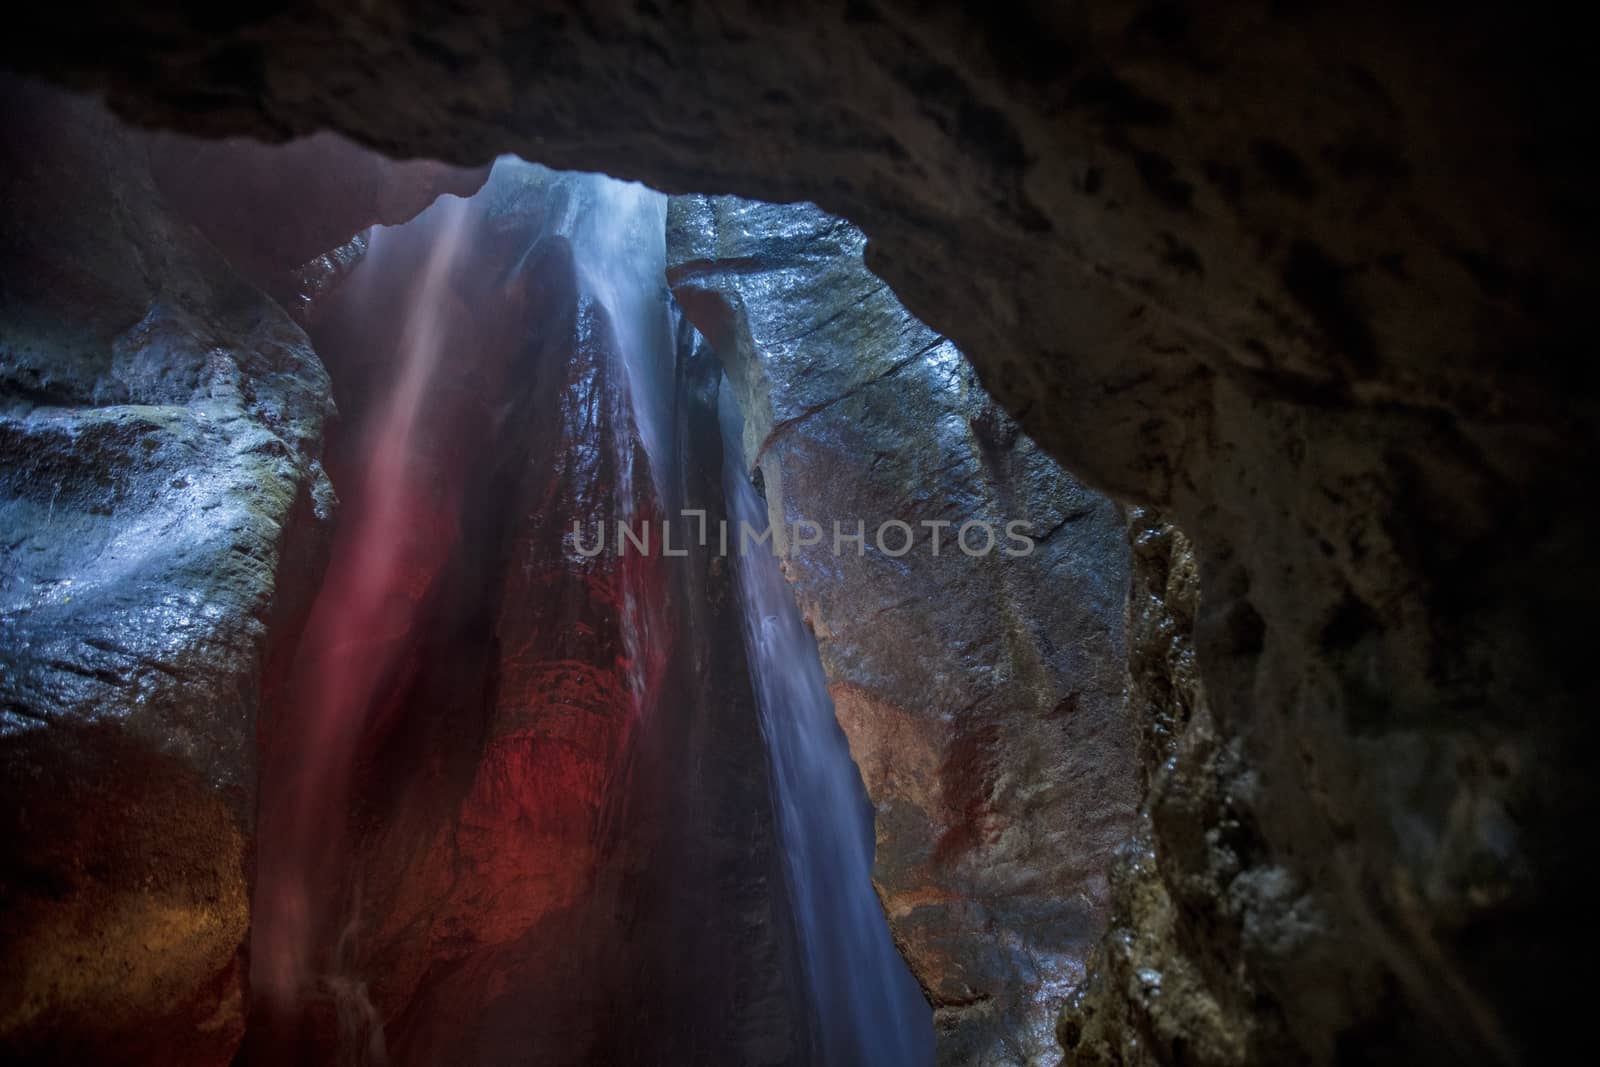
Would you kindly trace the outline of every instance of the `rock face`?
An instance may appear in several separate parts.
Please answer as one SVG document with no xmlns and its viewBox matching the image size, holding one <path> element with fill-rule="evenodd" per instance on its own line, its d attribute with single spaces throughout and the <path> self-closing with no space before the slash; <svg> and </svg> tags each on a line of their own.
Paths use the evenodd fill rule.
<svg viewBox="0 0 1600 1067">
<path fill-rule="evenodd" d="M 953 343 L 918 322 L 864 266 L 860 230 L 809 205 L 770 205 L 724 197 L 675 197 L 669 213 L 669 277 L 679 303 L 720 355 L 745 422 L 744 456 L 764 489 L 771 523 L 791 533 L 785 569 L 818 642 L 838 716 L 877 812 L 876 882 L 897 941 L 936 1009 L 941 1063 L 1055 1063 L 1054 1018 L 1103 922 L 1108 858 L 1129 832 L 1138 789 L 1134 742 L 1124 704 L 1127 550 L 1120 508 L 1062 473 L 985 394 Z M 820 542 L 803 546 L 795 522 L 818 522 Z M 1007 537 L 1009 521 L 1027 524 L 1034 548 Z M 842 536 L 866 530 L 864 545 L 834 539 L 835 522 Z"/>
<path fill-rule="evenodd" d="M 1176 935 L 1206 957 L 1219 1002 L 1250 994 L 1249 1058 L 1265 1061 L 1533 1059 L 1582 1023 L 1578 986 L 1526 980 L 1568 964 L 1583 875 L 1571 828 L 1590 822 L 1593 680 L 1586 635 L 1597 581 L 1587 480 L 1596 453 L 1595 380 L 1586 345 L 1593 288 L 1585 41 L 1539 7 L 1285 4 L 1267 0 L 934 8 L 880 1 L 814 10 L 584 3 L 557 13 L 523 3 L 361 7 L 319 0 L 284 10 L 200 14 L 174 5 L 33 8 L 0 43 L 0 63 L 108 91 L 125 114 L 201 132 L 286 136 L 330 127 L 396 154 L 479 164 L 499 152 L 649 180 L 664 188 L 816 202 L 866 230 L 870 264 L 920 318 L 958 343 L 990 392 L 1040 446 L 1097 489 L 1161 507 L 1194 538 L 1203 595 L 1194 637 L 1219 746 L 1238 757 L 1225 773 L 1240 865 L 1219 903 L 1229 922 L 1176 913 Z"/>
<path fill-rule="evenodd" d="M 332 493 L 318 463 L 323 424 L 331 409 L 326 378 L 303 333 L 167 206 L 151 179 L 141 144 L 95 105 L 6 80 L 0 84 L 7 215 L 0 234 L 0 671 L 0 1054 L 9 1061 L 227 1063 L 244 1027 L 238 953 L 248 925 L 245 863 L 255 780 L 254 733 L 264 663 L 275 620 L 294 609 L 296 590 L 280 581 L 286 562 L 307 551 L 329 513 Z"/>
<path fill-rule="evenodd" d="M 1193 635 L 1199 604 L 1199 577 L 1192 547 L 1184 534 L 1150 509 L 1133 508 L 1128 518 L 1133 561 L 1128 617 L 1131 702 L 1141 728 L 1140 755 L 1146 798 L 1138 830 L 1111 867 L 1111 919 L 1091 961 L 1091 979 L 1074 994 L 1059 1020 L 1058 1035 L 1070 1063 L 1246 1063 L 1260 1024 L 1249 992 L 1214 970 L 1223 961 L 1196 951 L 1183 934 L 1182 916 L 1199 914 L 1209 922 L 1227 922 L 1226 895 L 1242 864 L 1235 850 L 1248 841 L 1226 783 L 1234 756 L 1219 743 L 1199 674 Z"/>
<path fill-rule="evenodd" d="M 378 220 L 403 221 L 448 187 L 475 190 L 483 175 L 432 164 L 401 167 L 328 136 L 287 150 L 129 133 L 99 105 L 7 79 L 2 85 L 7 206 L 0 252 L 0 454 L 4 454 L 0 689 L 6 833 L 0 878 L 7 939 L 0 957 L 0 1048 L 25 1060 L 66 1057 L 104 1062 L 228 1063 L 244 1030 L 242 944 L 250 923 L 248 883 L 256 804 L 258 711 L 312 599 L 325 554 L 335 495 L 321 465 L 324 425 L 333 410 L 328 379 L 305 334 L 259 286 L 288 301 L 307 272 L 288 270 Z"/>
</svg>

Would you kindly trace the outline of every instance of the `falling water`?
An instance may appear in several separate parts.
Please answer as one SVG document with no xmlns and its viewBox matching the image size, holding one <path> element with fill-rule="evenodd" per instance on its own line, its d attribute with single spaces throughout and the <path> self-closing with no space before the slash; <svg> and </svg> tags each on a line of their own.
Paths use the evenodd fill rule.
<svg viewBox="0 0 1600 1067">
<path fill-rule="evenodd" d="M 580 277 L 589 293 L 607 310 L 629 388 L 632 418 L 650 461 L 653 482 L 658 488 L 671 484 L 665 473 L 670 448 L 668 404 L 671 392 L 672 336 L 665 284 L 666 259 L 665 232 L 667 196 L 642 185 L 597 174 L 576 176 L 583 189 L 584 211 L 577 221 L 572 241 Z"/>
<path fill-rule="evenodd" d="M 618 514 L 631 529 L 641 524 L 635 476 L 630 442 L 636 429 L 648 459 L 650 476 L 657 501 L 669 481 L 664 475 L 668 449 L 667 418 L 661 407 L 670 387 L 671 334 L 665 295 L 665 195 L 641 185 L 597 174 L 578 176 L 584 210 L 573 233 L 573 250 L 582 284 L 607 314 L 615 343 L 615 353 L 628 385 L 627 394 L 614 409 L 613 441 L 618 442 Z M 652 612 L 643 599 L 650 593 L 634 565 L 625 562 L 622 586 L 622 629 L 638 716 L 646 714 L 651 644 L 661 637 L 651 631 Z"/>
<path fill-rule="evenodd" d="M 916 1067 L 933 1062 L 933 1032 L 928 1005 L 894 945 L 870 878 L 873 853 L 873 814 L 829 699 L 814 641 L 801 622 L 789 588 L 772 556 L 757 552 L 738 564 L 746 642 L 763 734 L 768 747 L 788 885 L 806 963 L 810 1011 L 825 1065 Z M 584 288 L 607 310 L 630 396 L 626 411 L 644 446 L 658 503 L 666 506 L 671 456 L 672 330 L 664 288 L 666 197 L 644 187 L 596 175 L 586 178 L 572 242 Z M 623 621 L 625 647 L 636 662 L 649 651 L 647 588 L 624 580 Z M 731 521 L 765 525 L 765 508 L 736 462 L 723 470 Z M 635 502 L 624 493 L 619 516 L 630 523 L 637 515 Z"/>
<path fill-rule="evenodd" d="M 873 811 L 834 711 L 815 644 L 774 555 L 754 545 L 746 556 L 735 552 L 748 659 L 768 751 L 788 886 L 803 947 L 814 1020 L 824 1063 L 832 1067 L 870 1064 L 885 1067 L 920 1067 L 933 1061 L 933 1032 L 928 1005 L 894 945 L 870 878 L 874 851 Z M 738 461 L 738 418 L 723 389 L 724 483 L 731 529 L 765 529 L 768 511 Z"/>
<path fill-rule="evenodd" d="M 673 349 L 665 282 L 666 196 L 639 184 L 617 180 L 601 174 L 571 175 L 578 214 L 572 222 L 571 241 L 581 289 L 602 312 L 611 332 L 608 350 L 625 388 L 610 388 L 606 401 L 617 476 L 613 488 L 617 518 L 631 529 L 659 526 L 667 506 L 665 495 L 670 454 L 669 411 Z M 620 629 L 633 705 L 632 729 L 650 715 L 654 685 L 666 663 L 668 636 L 665 632 L 663 589 L 644 555 L 623 553 L 619 561 Z M 617 785 L 628 778 L 635 747 L 625 744 L 625 763 L 615 768 L 602 802 L 601 833 L 607 835 L 622 809 Z M 634 438 L 644 447 L 647 470 L 635 470 Z M 641 509 L 641 502 L 656 509 L 654 516 Z"/>
<path fill-rule="evenodd" d="M 408 563 L 402 530 L 424 490 L 414 458 L 419 415 L 442 356 L 447 295 L 452 267 L 460 253 L 467 220 L 467 201 L 445 196 L 418 222 L 432 228 L 432 243 L 396 352 L 397 376 L 361 446 L 363 479 L 349 498 L 326 585 L 319 591 L 297 657 L 294 701 L 273 729 L 284 741 L 267 767 L 263 795 L 271 795 L 272 807 L 262 815 L 253 923 L 251 984 L 254 995 L 286 1006 L 319 987 L 338 996 L 341 976 L 315 976 L 325 914 L 356 753 L 398 644 L 373 638 L 403 630 L 410 620 L 395 616 L 406 609 L 393 597 Z M 375 233 L 368 256 L 382 256 L 383 233 Z"/>
</svg>

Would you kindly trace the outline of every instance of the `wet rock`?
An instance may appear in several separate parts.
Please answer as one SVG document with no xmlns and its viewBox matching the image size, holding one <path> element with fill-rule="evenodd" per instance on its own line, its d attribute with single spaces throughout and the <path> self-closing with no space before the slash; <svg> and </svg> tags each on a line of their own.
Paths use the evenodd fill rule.
<svg viewBox="0 0 1600 1067">
<path fill-rule="evenodd" d="M 1083 956 L 1104 919 L 1106 861 L 1129 831 L 1138 788 L 1133 735 L 1124 710 L 1125 655 L 1122 636 L 1127 550 L 1119 507 L 1063 474 L 988 397 L 953 344 L 917 321 L 863 265 L 861 231 L 808 205 L 774 206 L 729 198 L 676 197 L 669 213 L 669 275 L 676 297 L 721 356 L 745 421 L 744 458 L 758 473 L 773 525 L 819 522 L 820 543 L 802 547 L 792 536 L 785 570 L 818 641 L 837 712 L 877 813 L 876 882 L 898 943 L 936 1009 L 941 1062 L 1045 1063 L 1057 1057 L 1051 1026 L 1060 1002 L 1082 975 Z M 844 537 L 865 529 L 865 544 L 834 540 L 835 521 Z"/>
<path fill-rule="evenodd" d="M 320 255 L 275 280 L 275 297 L 295 321 L 308 328 L 315 324 L 330 296 L 347 278 L 364 257 L 369 243 L 368 233 L 362 232 L 336 248 Z"/>
<path fill-rule="evenodd" d="M 614 561 L 571 560 L 561 538 L 573 515 L 609 517 L 632 485 L 618 487 L 612 415 L 627 401 L 601 350 L 592 306 L 584 320 L 570 241 L 538 222 L 547 189 L 508 178 L 453 222 L 435 210 L 388 234 L 323 305 L 312 334 L 332 373 L 343 416 L 328 445 L 328 468 L 344 499 L 340 528 L 316 606 L 262 737 L 270 758 L 263 784 L 262 870 L 257 889 L 260 958 L 296 932 L 294 912 L 276 913 L 272 880 L 290 873 L 314 904 L 303 985 L 288 1003 L 255 1002 L 247 1053 L 251 1062 L 333 1062 L 368 1040 L 384 1040 L 393 1062 L 430 1062 L 468 1048 L 485 1063 L 510 1044 L 491 1003 L 509 987 L 525 988 L 538 976 L 564 976 L 546 998 L 589 996 L 595 984 L 582 948 L 584 896 L 597 868 L 603 787 L 615 773 L 635 721 L 618 629 L 622 576 Z M 299 781 L 321 689 L 341 677 L 341 661 L 381 664 L 381 676 L 336 709 L 356 723 L 353 745 L 315 781 Z M 395 360 L 422 328 L 436 339 L 420 383 L 428 399 L 401 440 L 380 437 L 392 406 Z M 593 1019 L 572 1009 L 509 1018 L 528 1049 L 583 1049 Z M 363 634 L 344 633 L 342 606 L 377 580 L 382 619 Z M 441 282 L 425 289 L 435 247 L 455 224 L 474 254 L 449 261 Z M 320 796 L 330 808 L 330 827 L 313 840 L 299 836 L 294 808 Z M 374 481 L 378 448 L 407 449 L 396 483 Z M 377 538 L 394 547 L 382 573 L 366 569 Z M 566 448 L 562 433 L 595 435 L 590 448 Z"/>
<path fill-rule="evenodd" d="M 334 503 L 318 460 L 329 403 L 327 379 L 302 331 L 163 203 L 141 148 L 96 104 L 9 80 L 0 83 L 7 217 L 0 231 L 0 726 L 0 806 L 6 826 L 0 864 L 0 1047 L 7 1059 L 226 1064 L 243 1030 L 239 952 L 248 924 L 245 855 L 253 811 L 255 718 L 273 630 L 305 594 L 279 567 L 310 552 Z"/>
<path fill-rule="evenodd" d="M 1182 930 L 1197 917 L 1218 929 L 1238 929 L 1237 896 L 1228 887 L 1242 865 L 1234 852 L 1248 837 L 1247 816 L 1229 794 L 1229 781 L 1239 773 L 1238 759 L 1219 740 L 1199 671 L 1193 640 L 1200 590 L 1196 557 L 1187 537 L 1152 508 L 1129 509 L 1129 534 L 1133 559 L 1128 618 L 1131 707 L 1140 730 L 1140 759 L 1146 797 L 1137 829 L 1111 866 L 1110 922 L 1089 961 L 1089 977 L 1061 1013 L 1056 1031 L 1069 1064 L 1246 1064 L 1254 1049 L 1282 1044 L 1281 1018 L 1262 1010 L 1254 990 L 1217 971 L 1225 961 L 1198 949 Z"/>
</svg>

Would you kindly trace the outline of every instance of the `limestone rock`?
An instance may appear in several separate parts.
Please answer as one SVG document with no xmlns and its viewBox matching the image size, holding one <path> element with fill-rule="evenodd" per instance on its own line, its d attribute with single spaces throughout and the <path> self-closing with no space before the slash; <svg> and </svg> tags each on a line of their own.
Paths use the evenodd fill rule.
<svg viewBox="0 0 1600 1067">
<path fill-rule="evenodd" d="M 1131 704 L 1141 731 L 1140 758 L 1147 793 L 1139 825 L 1112 865 L 1110 923 L 1090 960 L 1090 979 L 1075 992 L 1058 1021 L 1058 1035 L 1068 1064 L 1246 1064 L 1281 1020 L 1259 1012 L 1250 990 L 1214 970 L 1222 961 L 1197 949 L 1183 933 L 1186 912 L 1223 927 L 1231 924 L 1227 885 L 1240 866 L 1231 850 L 1247 839 L 1227 792 L 1228 771 L 1238 772 L 1237 760 L 1220 745 L 1199 674 L 1193 638 L 1199 606 L 1199 578 L 1193 549 L 1185 535 L 1151 508 L 1132 508 L 1128 518 L 1133 560 L 1128 615 Z M 1281 1043 L 1282 1033 L 1271 1033 L 1272 1044 Z M 1183 808 L 1189 818 L 1170 817 Z"/>
</svg>

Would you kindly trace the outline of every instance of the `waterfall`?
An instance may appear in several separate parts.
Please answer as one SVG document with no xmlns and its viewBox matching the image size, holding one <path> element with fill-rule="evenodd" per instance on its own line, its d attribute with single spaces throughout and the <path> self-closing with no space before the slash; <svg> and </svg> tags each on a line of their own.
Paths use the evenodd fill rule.
<svg viewBox="0 0 1600 1067">
<path fill-rule="evenodd" d="M 612 489 L 617 518 L 631 529 L 652 528 L 658 536 L 667 507 L 671 460 L 670 405 L 672 382 L 673 341 L 665 281 L 665 240 L 666 196 L 639 184 L 617 180 L 602 174 L 567 175 L 572 185 L 574 214 L 567 221 L 580 288 L 592 327 L 599 311 L 611 336 L 595 345 L 612 364 L 603 398 L 616 473 Z M 646 553 L 626 553 L 616 544 L 620 634 L 626 658 L 625 671 L 633 702 L 630 737 L 651 713 L 669 654 L 664 581 L 658 565 L 661 546 L 654 542 Z M 628 743 L 604 790 L 598 835 L 604 842 L 617 836 L 638 746 Z M 646 454 L 644 469 L 636 469 L 635 439 Z"/>
<path fill-rule="evenodd" d="M 875 844 L 873 810 L 834 713 L 814 638 L 805 625 L 775 555 L 753 544 L 747 553 L 734 549 L 747 655 L 767 748 L 787 881 L 803 951 L 813 1022 L 823 1063 L 831 1067 L 919 1067 L 933 1062 L 933 1031 L 928 1004 L 893 943 L 882 908 L 870 880 Z M 723 483 L 731 529 L 767 527 L 768 511 L 740 464 L 739 423 L 724 381 L 722 408 L 724 451 Z"/>
<path fill-rule="evenodd" d="M 815 645 L 773 556 L 758 550 L 737 562 L 747 658 L 767 749 L 785 873 L 806 970 L 809 1013 L 822 1063 L 833 1066 L 909 1067 L 933 1062 L 933 1035 L 928 1004 L 895 947 L 870 878 L 874 848 L 873 813 L 833 711 Z M 647 455 L 658 502 L 670 504 L 672 449 L 672 337 L 665 288 L 665 196 L 639 185 L 593 175 L 581 185 L 579 214 L 573 227 L 573 247 L 583 285 L 608 314 L 630 395 L 619 415 L 631 419 Z M 723 478 L 730 524 L 766 525 L 766 509 L 737 463 L 738 445 L 728 443 Z M 630 657 L 646 653 L 648 611 L 637 598 L 648 590 L 624 581 L 623 626 Z M 626 522 L 637 516 L 631 498 L 618 509 Z"/>
<path fill-rule="evenodd" d="M 627 379 L 632 419 L 650 461 L 652 479 L 658 490 L 670 484 L 666 471 L 670 448 L 668 403 L 671 393 L 672 337 L 665 282 L 666 253 L 665 232 L 667 197 L 643 185 L 594 174 L 575 176 L 582 189 L 582 213 L 576 221 L 571 243 L 584 286 L 609 315 L 619 358 Z"/>
<path fill-rule="evenodd" d="M 318 592 L 297 656 L 294 700 L 273 728 L 281 742 L 268 754 L 263 795 L 272 799 L 261 813 L 251 952 L 252 993 L 285 1006 L 321 983 L 324 992 L 352 988 L 339 977 L 313 974 L 335 872 L 354 759 L 386 679 L 403 644 L 387 637 L 406 630 L 416 603 L 393 595 L 415 563 L 416 547 L 397 534 L 411 521 L 427 491 L 414 458 L 421 443 L 416 439 L 424 400 L 444 355 L 451 272 L 461 254 L 469 202 L 447 195 L 410 225 L 427 229 L 432 241 L 399 338 L 396 380 L 383 399 L 361 448 L 363 476 L 347 500 L 326 583 Z M 386 237 L 381 227 L 374 234 L 367 256 L 382 257 Z"/>
<path fill-rule="evenodd" d="M 581 208 L 572 233 L 573 252 L 582 286 L 607 315 L 614 344 L 610 346 L 627 388 L 612 390 L 612 440 L 617 443 L 617 512 L 630 529 L 650 520 L 639 509 L 640 476 L 648 474 L 655 501 L 665 510 L 663 495 L 671 480 L 666 473 L 669 457 L 668 418 L 663 409 L 671 387 L 672 340 L 665 291 L 665 238 L 666 196 L 640 184 L 617 180 L 602 174 L 575 175 Z M 645 603 L 653 591 L 635 560 L 622 560 L 622 636 L 629 659 L 629 678 L 634 690 L 636 717 L 646 714 L 651 659 L 661 635 L 651 632 L 661 605 Z M 636 432 L 648 459 L 648 471 L 635 471 L 631 441 Z"/>
<path fill-rule="evenodd" d="M 485 730 L 477 758 L 509 779 L 463 780 L 455 843 L 468 891 L 522 893 L 518 848 L 533 828 L 590 866 L 579 900 L 560 900 L 577 932 L 547 960 L 529 941 L 530 984 L 572 982 L 575 1004 L 608 1004 L 662 1026 L 686 1016 L 676 1049 L 732 1048 L 751 1037 L 721 1022 L 741 996 L 740 975 L 771 975 L 768 1018 L 782 1019 L 794 1058 L 831 1065 L 927 1065 L 933 1058 L 929 1009 L 895 948 L 871 882 L 874 818 L 828 697 L 816 649 L 771 555 L 734 560 L 743 609 L 722 597 L 717 634 L 688 603 L 718 560 L 666 557 L 662 527 L 672 524 L 676 549 L 693 548 L 683 514 L 691 467 L 702 506 L 715 506 L 716 461 L 694 465 L 688 439 L 715 456 L 714 376 L 680 409 L 673 310 L 666 286 L 665 195 L 601 175 L 561 175 L 509 158 L 470 202 L 446 197 L 403 228 L 377 231 L 342 297 L 348 332 L 328 335 L 371 357 L 348 433 L 335 481 L 344 498 L 326 572 L 264 738 L 250 976 L 263 1062 L 290 1062 L 306 1003 L 316 1001 L 347 1062 L 375 1066 L 404 1045 L 387 1043 L 374 941 L 404 939 L 379 905 L 364 916 L 362 886 L 392 907 L 388 885 L 362 877 L 364 836 L 400 809 L 411 794 L 373 758 L 391 734 L 434 742 L 455 725 L 430 718 L 440 692 L 464 687 L 437 649 L 477 648 L 493 669 L 487 726 L 466 715 L 459 728 Z M 567 697 L 540 688 L 535 669 L 570 659 L 606 682 L 604 705 L 584 706 L 583 733 L 546 735 L 544 715 Z M 650 548 L 584 556 L 563 542 L 575 514 L 653 531 Z M 720 473 L 730 520 L 765 526 L 765 509 L 734 459 Z M 727 793 L 700 787 L 707 751 L 727 758 L 727 717 L 742 723 L 740 766 Z M 734 637 L 742 625 L 750 688 L 736 659 L 717 689 L 700 673 Z M 484 923 L 476 895 L 438 905 L 451 921 Z M 504 868 L 485 862 L 480 838 L 498 833 L 512 846 Z M 559 422 L 541 437 L 515 431 L 527 410 Z M 547 821 L 557 787 L 576 799 L 563 823 Z M 529 293 L 559 296 L 560 310 L 527 316 Z M 615 1047 L 630 1057 L 650 1054 L 634 1033 L 622 1027 Z M 542 1029 L 581 1044 L 583 1027 Z M 634 966 L 647 967 L 653 986 L 633 982 Z M 729 980 L 708 995 L 706 972 Z M 763 783 L 756 725 L 768 754 Z M 740 943 L 753 929 L 768 948 Z M 533 1009 L 509 996 L 513 1016 Z M 633 899 L 647 885 L 660 899 Z"/>
</svg>

